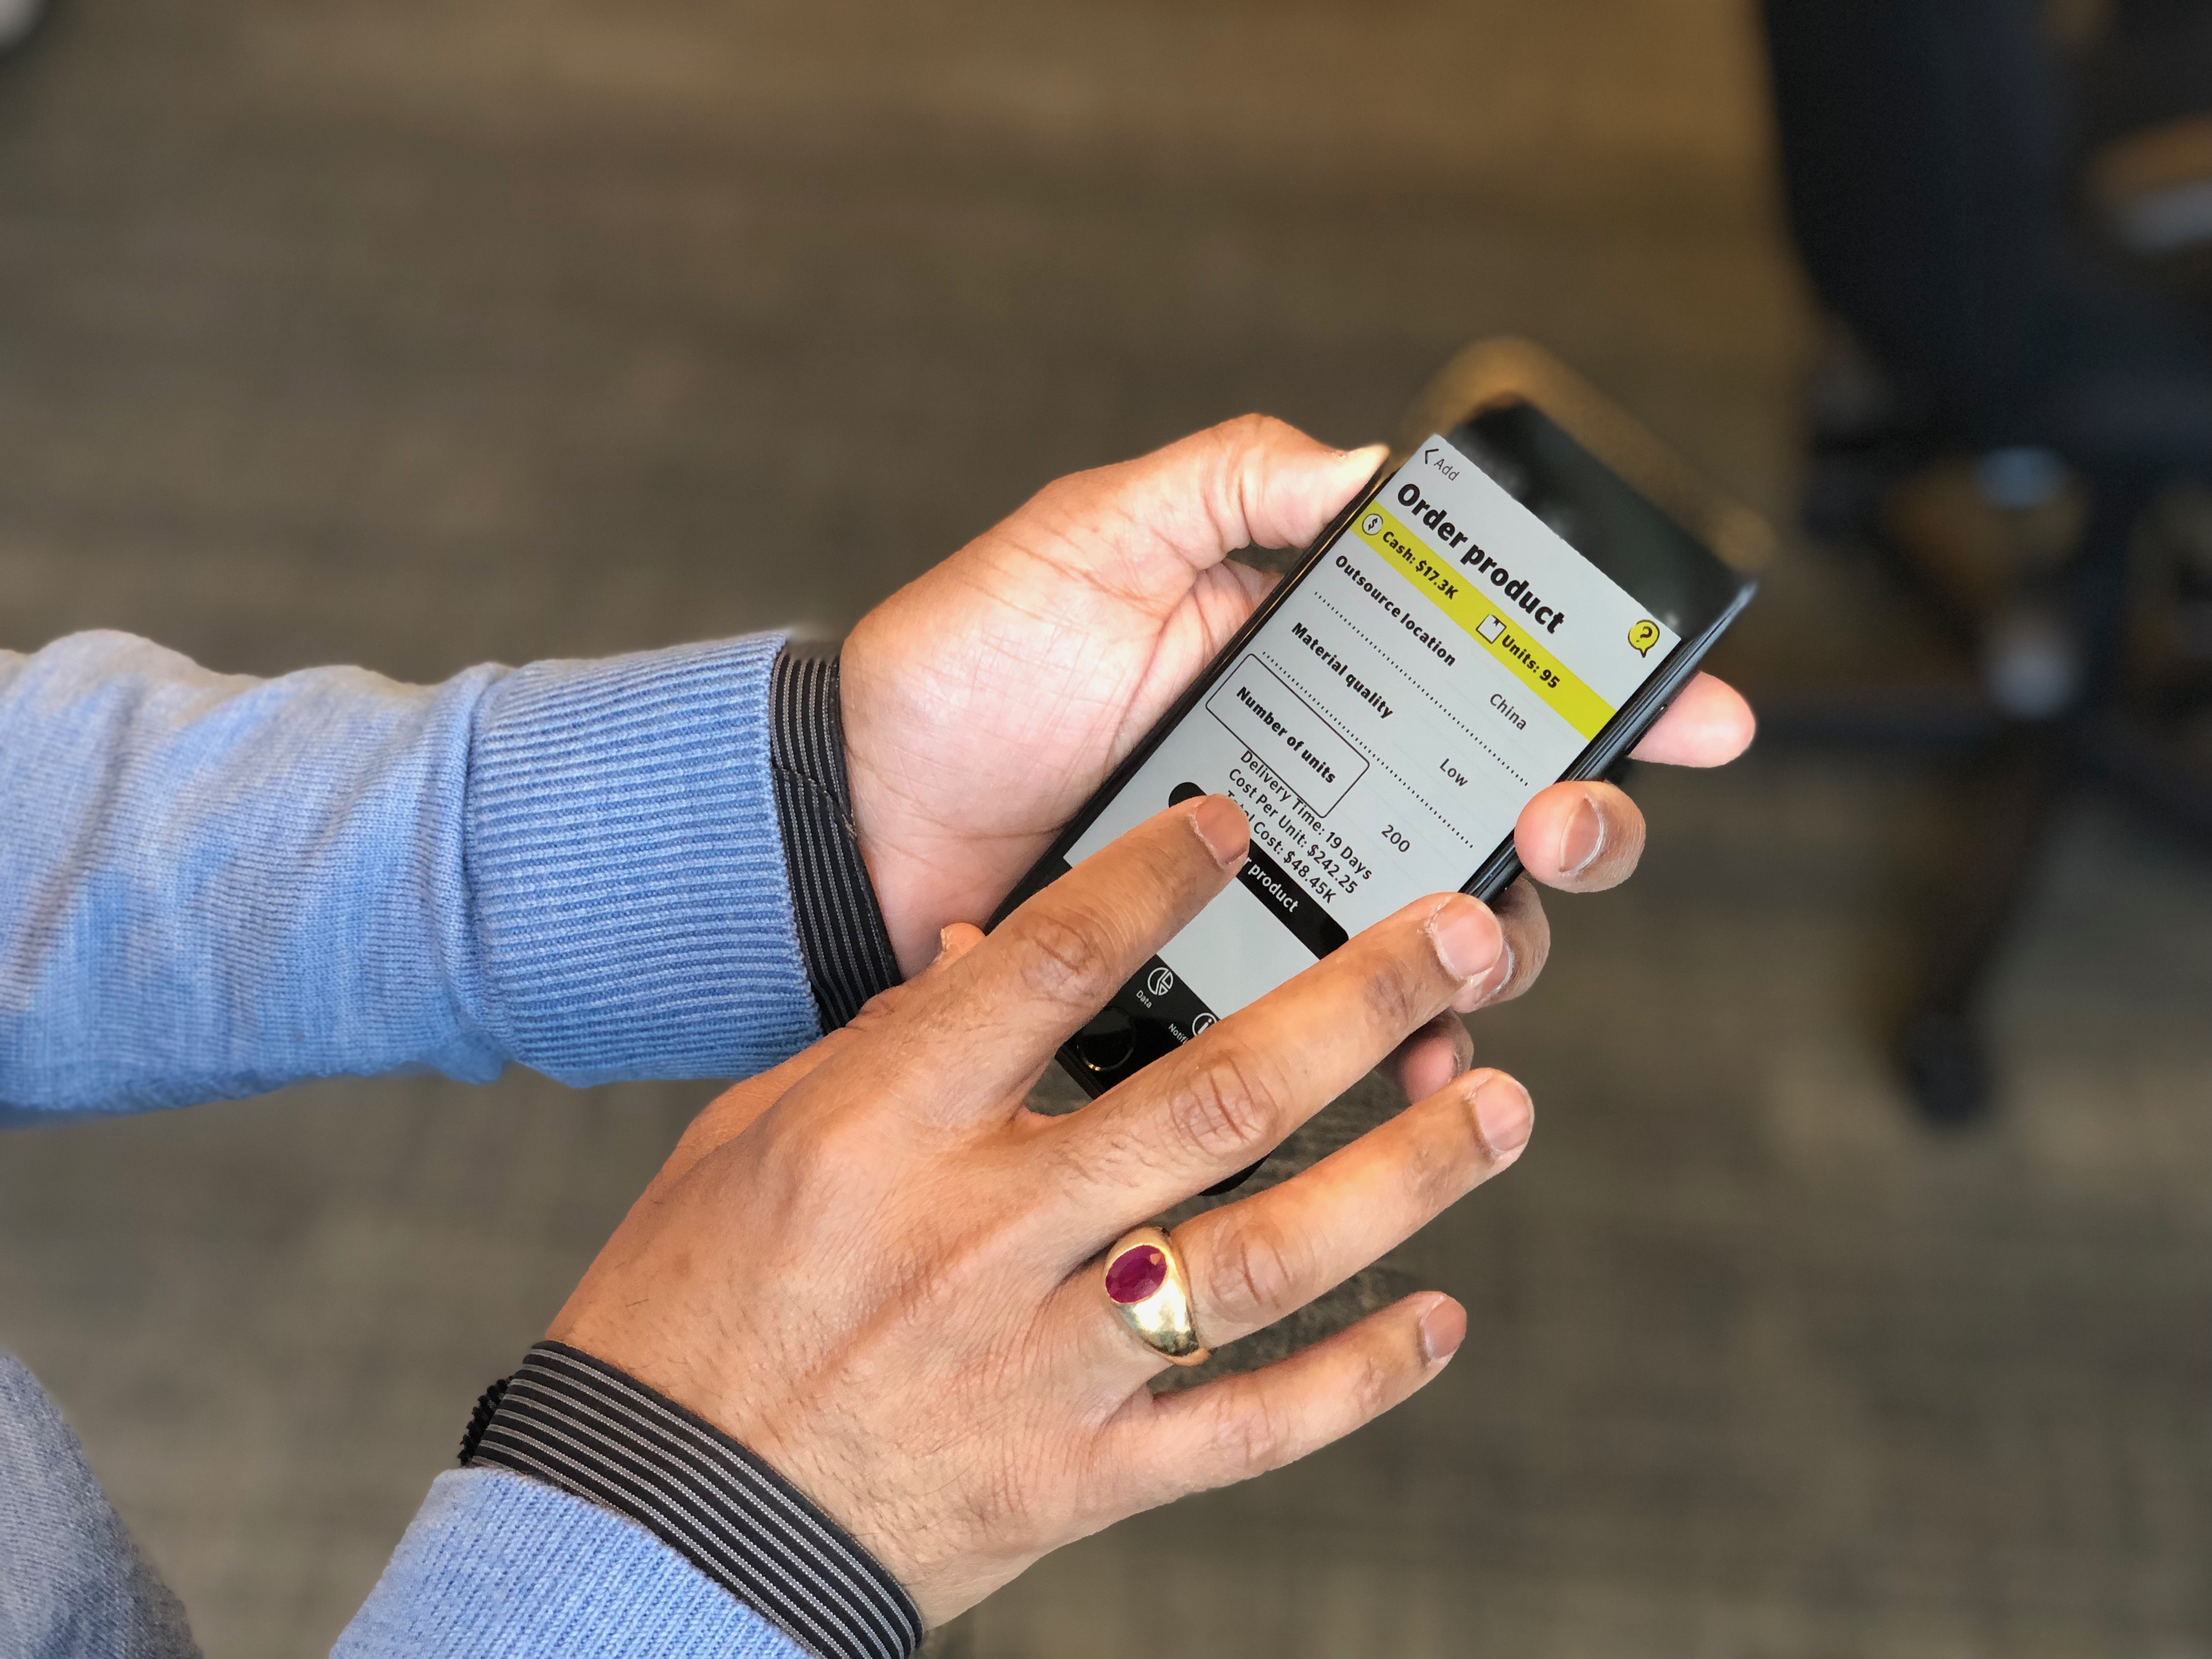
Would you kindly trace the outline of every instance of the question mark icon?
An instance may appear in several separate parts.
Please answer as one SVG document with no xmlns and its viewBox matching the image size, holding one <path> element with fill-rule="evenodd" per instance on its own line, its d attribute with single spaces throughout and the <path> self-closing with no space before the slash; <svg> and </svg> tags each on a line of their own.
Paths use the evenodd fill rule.
<svg viewBox="0 0 2212 1659">
<path fill-rule="evenodd" d="M 1648 655 L 1649 651 L 1659 641 L 1662 631 L 1656 623 L 1647 619 L 1637 622 L 1629 630 L 1628 642 L 1641 655 Z"/>
</svg>

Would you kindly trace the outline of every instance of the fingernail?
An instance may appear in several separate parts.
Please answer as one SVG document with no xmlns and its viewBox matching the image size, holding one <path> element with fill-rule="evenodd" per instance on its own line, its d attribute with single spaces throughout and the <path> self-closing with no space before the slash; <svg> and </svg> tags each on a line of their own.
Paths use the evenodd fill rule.
<svg viewBox="0 0 2212 1659">
<path fill-rule="evenodd" d="M 1242 865 L 1249 846 L 1249 827 L 1244 816 L 1233 802 L 1222 796 L 1202 797 L 1193 807 L 1192 823 L 1201 841 L 1223 869 L 1234 870 Z"/>
<path fill-rule="evenodd" d="M 1515 954 L 1510 942 L 1502 945 L 1498 961 L 1479 987 L 1466 1000 L 1467 1012 L 1472 1012 L 1503 994 L 1513 981 L 1516 965 Z"/>
<path fill-rule="evenodd" d="M 1596 860 L 1604 849 L 1607 837 L 1605 817 L 1595 802 L 1584 797 L 1572 814 L 1561 838 L 1559 854 L 1561 867 L 1566 875 L 1576 878 L 1584 873 Z"/>
<path fill-rule="evenodd" d="M 939 948 L 934 960 L 940 963 L 951 951 L 951 927 L 949 925 L 940 930 L 939 939 Z"/>
<path fill-rule="evenodd" d="M 1533 1130 L 1533 1103 L 1526 1089 L 1514 1079 L 1498 1073 L 1485 1080 L 1473 1097 L 1472 1106 L 1481 1137 L 1494 1156 L 1503 1158 L 1521 1150 L 1527 1143 Z"/>
<path fill-rule="evenodd" d="M 1419 1326 L 1419 1339 L 1425 1360 L 1430 1367 L 1438 1366 L 1454 1356 L 1464 1341 L 1467 1329 L 1466 1311 L 1449 1298 L 1441 1298 L 1423 1316 Z"/>
<path fill-rule="evenodd" d="M 1505 950 L 1502 930 L 1489 910 L 1471 899 L 1455 897 L 1438 908 L 1427 925 L 1440 961 L 1448 975 L 1465 985 L 1490 970 Z"/>
</svg>

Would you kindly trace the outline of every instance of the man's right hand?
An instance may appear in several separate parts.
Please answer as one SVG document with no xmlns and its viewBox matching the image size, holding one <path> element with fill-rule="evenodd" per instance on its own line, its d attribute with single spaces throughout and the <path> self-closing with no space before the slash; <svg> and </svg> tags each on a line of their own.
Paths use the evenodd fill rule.
<svg viewBox="0 0 2212 1659">
<path fill-rule="evenodd" d="M 1401 1401 L 1438 1373 L 1464 1336 L 1465 1313 L 1444 1295 L 1419 1293 L 1268 1369 L 1159 1396 L 1146 1386 L 1167 1364 L 1121 1326 L 1103 1291 L 1100 1253 L 1115 1238 L 1255 1161 L 1445 1010 L 1476 1008 L 1540 953 L 1516 921 L 1456 893 L 1419 901 L 1073 1116 L 1030 1113 L 1024 1097 L 1060 1045 L 1233 878 L 1246 854 L 1248 827 L 1232 802 L 1206 797 L 1146 823 L 1022 907 L 990 937 L 955 926 L 934 965 L 865 1019 L 712 1108 L 603 1251 L 549 1333 L 672 1397 L 762 1455 L 874 1553 L 935 1625 L 956 1614 L 1050 1551 L 1132 1513 L 1282 1465 L 1340 1437 Z M 1178 1229 L 1202 1339 L 1218 1346 L 1272 1323 L 1376 1259 L 1519 1154 L 1531 1128 L 1529 1098 L 1510 1078 L 1480 1071 L 1445 1079 L 1400 1116 L 1282 1185 L 1206 1212 Z"/>
</svg>

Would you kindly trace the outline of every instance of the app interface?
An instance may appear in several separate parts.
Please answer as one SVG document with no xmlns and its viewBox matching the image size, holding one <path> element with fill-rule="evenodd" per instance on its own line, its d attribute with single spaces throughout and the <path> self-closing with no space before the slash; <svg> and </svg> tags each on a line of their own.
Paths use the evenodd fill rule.
<svg viewBox="0 0 2212 1659">
<path fill-rule="evenodd" d="M 1171 803 L 1203 792 L 1237 799 L 1252 823 L 1251 852 L 1242 874 L 1153 961 L 1123 997 L 1184 1039 L 1265 994 L 1361 930 L 1423 894 L 1459 890 L 1510 835 L 1523 805 L 1565 770 L 1673 650 L 1678 637 L 1441 434 L 1423 443 L 1362 510 L 1207 693 L 1078 840 L 1069 856 L 1078 862 Z"/>
</svg>

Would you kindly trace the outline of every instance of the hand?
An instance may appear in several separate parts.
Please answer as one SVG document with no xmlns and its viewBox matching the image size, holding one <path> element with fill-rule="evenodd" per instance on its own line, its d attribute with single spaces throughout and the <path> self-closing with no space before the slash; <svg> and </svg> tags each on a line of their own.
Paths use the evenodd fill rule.
<svg viewBox="0 0 2212 1659">
<path fill-rule="evenodd" d="M 1129 1514 L 1293 1461 L 1391 1407 L 1437 1374 L 1464 1336 L 1464 1311 L 1443 1295 L 1417 1294 L 1278 1365 L 1157 1397 L 1146 1386 L 1166 1364 L 1125 1331 L 1105 1304 L 1099 1253 L 1117 1237 L 1261 1157 L 1436 1015 L 1483 1001 L 1525 937 L 1465 896 L 1420 900 L 1076 1115 L 1050 1119 L 1027 1110 L 1024 1095 L 1056 1049 L 1140 963 L 1221 890 L 1244 859 L 1248 830 L 1233 802 L 1206 797 L 1144 823 L 1024 906 L 989 938 L 953 927 L 933 967 L 797 1060 L 734 1091 L 701 1120 L 598 1259 L 548 1334 L 621 1367 L 747 1443 L 874 1553 L 935 1625 L 953 1616 L 1049 1551 Z M 1178 1229 L 1203 1338 L 1218 1346 L 1271 1323 L 1372 1261 L 1519 1154 L 1532 1126 L 1528 1095 L 1511 1079 L 1487 1071 L 1453 1079 L 1362 1139 L 1274 1188 L 1211 1211 Z"/>
<path fill-rule="evenodd" d="M 1226 557 L 1242 548 L 1305 546 L 1371 476 L 1384 450 L 1333 451 L 1279 422 L 1251 416 L 1203 432 L 1140 459 L 1066 477 L 865 617 L 844 646 L 842 669 L 848 767 L 859 835 L 902 970 L 927 963 L 947 923 L 984 921 L 1058 832 L 1249 616 L 1274 579 Z M 1573 890 L 1613 884 L 1632 870 L 1644 836 L 1640 814 L 1621 792 L 1598 785 L 1559 785 L 1540 795 L 1522 817 L 1516 836 L 1523 863 L 1535 879 Z M 1703 675 L 1686 690 L 1636 752 L 1672 764 L 1717 765 L 1735 757 L 1751 740 L 1753 717 L 1741 696 Z M 1541 915 L 1533 891 L 1515 901 Z"/>
</svg>

